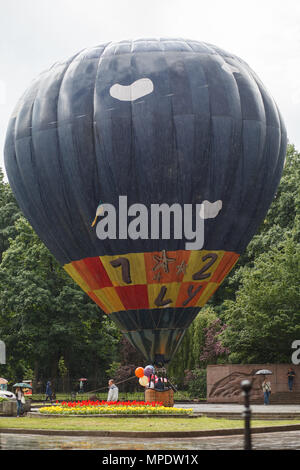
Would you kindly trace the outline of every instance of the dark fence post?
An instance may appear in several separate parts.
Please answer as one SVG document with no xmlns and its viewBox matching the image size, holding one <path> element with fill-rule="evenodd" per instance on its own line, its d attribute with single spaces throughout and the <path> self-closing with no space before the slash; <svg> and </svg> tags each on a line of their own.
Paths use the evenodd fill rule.
<svg viewBox="0 0 300 470">
<path fill-rule="evenodd" d="M 245 407 L 243 412 L 242 415 L 244 418 L 244 450 L 252 450 L 251 435 L 251 426 L 250 428 L 251 420 L 250 397 L 250 392 L 252 387 L 252 383 L 248 380 L 243 380 L 241 383 L 242 392 L 244 397 L 244 403 Z"/>
</svg>

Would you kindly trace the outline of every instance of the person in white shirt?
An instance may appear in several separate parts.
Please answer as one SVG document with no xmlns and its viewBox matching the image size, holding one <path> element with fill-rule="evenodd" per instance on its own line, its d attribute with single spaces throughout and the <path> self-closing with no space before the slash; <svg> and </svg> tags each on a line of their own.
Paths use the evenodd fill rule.
<svg viewBox="0 0 300 470">
<path fill-rule="evenodd" d="M 115 402 L 118 401 L 118 388 L 115 384 L 113 379 L 110 379 L 108 383 L 109 387 L 109 389 L 107 401 Z"/>
</svg>

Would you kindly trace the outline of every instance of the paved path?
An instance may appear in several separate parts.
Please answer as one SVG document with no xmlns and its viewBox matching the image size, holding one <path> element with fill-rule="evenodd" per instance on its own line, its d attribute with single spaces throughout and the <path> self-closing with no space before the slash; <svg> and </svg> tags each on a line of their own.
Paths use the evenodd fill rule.
<svg viewBox="0 0 300 470">
<path fill-rule="evenodd" d="M 162 450 L 243 450 L 243 436 L 213 437 L 190 438 L 180 439 L 141 439 L 135 438 L 133 443 L 132 439 L 120 438 L 103 438 L 89 437 L 88 439 L 83 437 L 51 436 L 26 435 L 16 434 L 6 434 L 0 434 L 0 450 L 71 450 L 75 449 L 84 450 L 153 450 L 157 451 Z M 262 450 L 300 450 L 300 431 L 289 431 L 291 432 L 261 434 L 252 436 L 253 449 Z"/>
<path fill-rule="evenodd" d="M 230 414 L 241 415 L 244 409 L 244 405 L 234 404 L 210 404 L 206 403 L 202 404 L 198 404 L 176 403 L 175 407 L 182 408 L 192 408 L 195 412 L 199 413 L 210 414 Z M 251 405 L 251 410 L 253 414 L 271 415 L 276 414 L 279 416 L 288 415 L 286 414 L 293 415 L 300 418 L 300 405 L 256 405 Z"/>
</svg>

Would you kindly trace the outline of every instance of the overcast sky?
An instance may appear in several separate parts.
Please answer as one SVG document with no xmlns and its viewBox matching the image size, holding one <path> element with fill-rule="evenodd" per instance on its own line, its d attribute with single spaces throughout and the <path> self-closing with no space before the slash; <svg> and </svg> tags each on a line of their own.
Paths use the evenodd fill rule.
<svg viewBox="0 0 300 470">
<path fill-rule="evenodd" d="M 32 79 L 55 62 L 65 59 L 83 48 L 96 45 L 106 41 L 153 37 L 179 37 L 212 43 L 239 56 L 249 64 L 262 80 L 277 103 L 286 123 L 289 140 L 300 151 L 300 0 L 294 0 L 142 0 L 0 0 L 0 166 L 4 167 L 3 160 L 3 146 L 8 120 L 17 101 Z"/>
</svg>

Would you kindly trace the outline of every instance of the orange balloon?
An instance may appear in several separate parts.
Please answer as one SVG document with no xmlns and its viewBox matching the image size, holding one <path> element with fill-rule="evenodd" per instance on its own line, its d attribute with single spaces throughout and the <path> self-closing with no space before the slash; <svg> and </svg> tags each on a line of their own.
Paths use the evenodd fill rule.
<svg viewBox="0 0 300 470">
<path fill-rule="evenodd" d="M 138 367 L 135 371 L 135 375 L 139 378 L 143 377 L 144 375 L 144 369 L 142 367 Z"/>
</svg>

